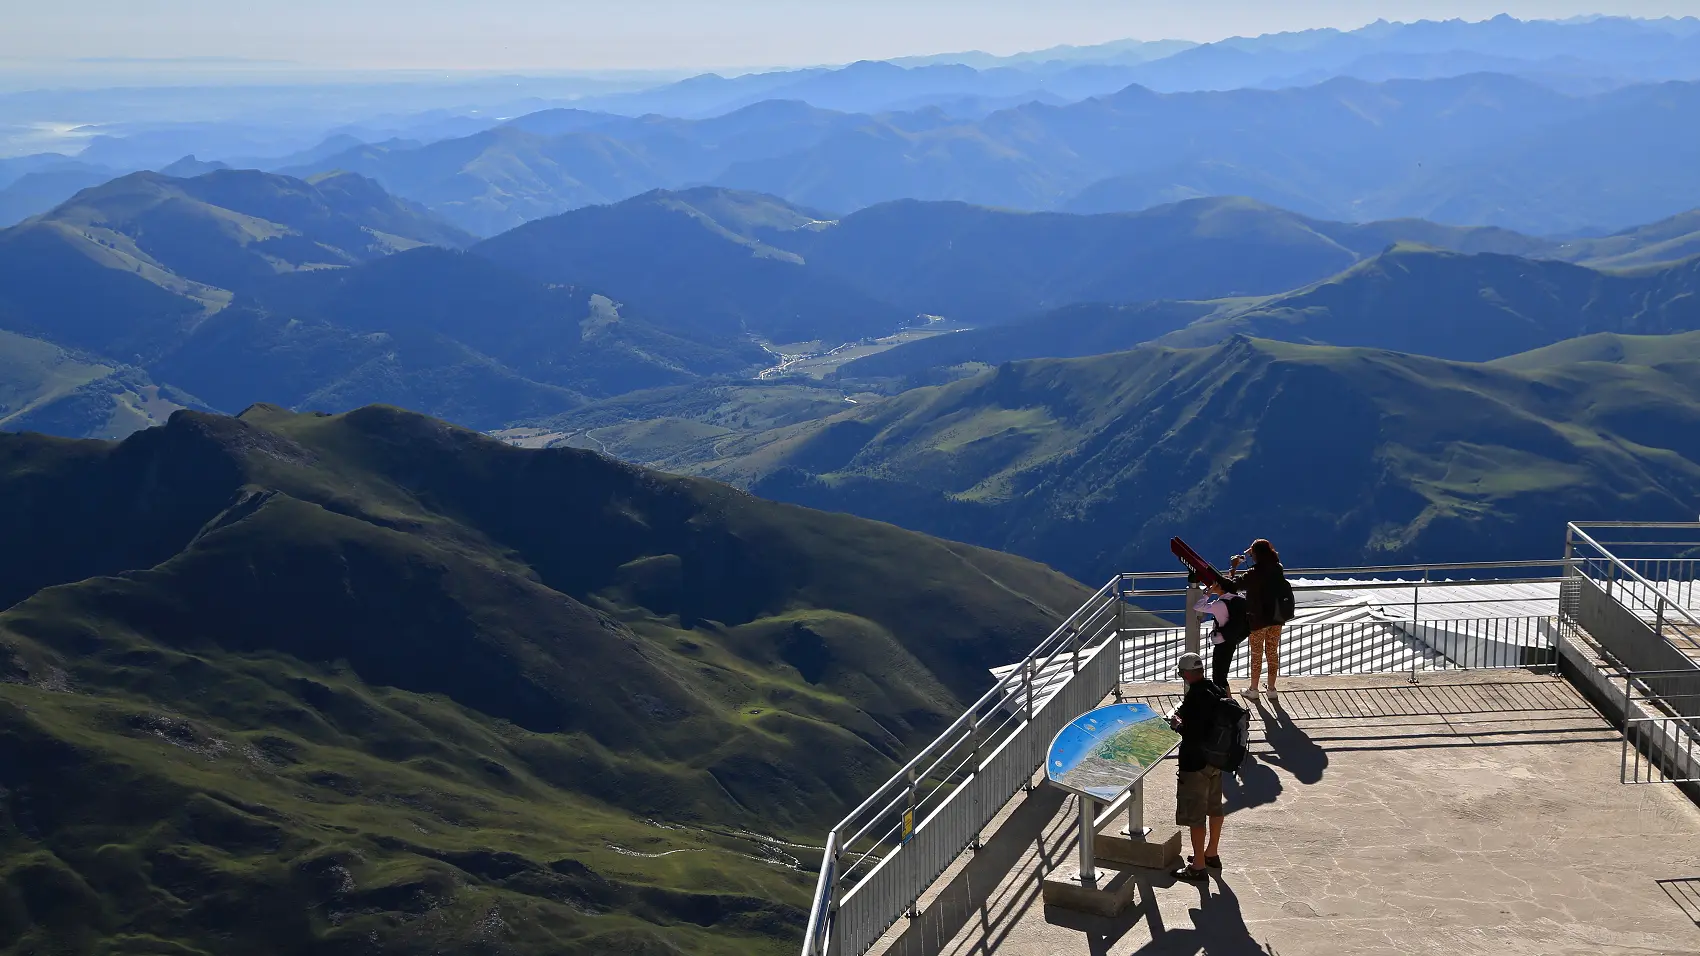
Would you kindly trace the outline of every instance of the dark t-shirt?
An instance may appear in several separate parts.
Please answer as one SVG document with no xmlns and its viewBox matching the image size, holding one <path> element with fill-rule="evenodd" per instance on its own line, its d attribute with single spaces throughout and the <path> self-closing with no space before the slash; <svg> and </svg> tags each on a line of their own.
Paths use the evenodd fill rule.
<svg viewBox="0 0 1700 956">
<path fill-rule="evenodd" d="M 1203 770 L 1206 765 L 1203 748 L 1214 722 L 1216 704 L 1222 694 L 1208 679 L 1201 679 L 1189 685 L 1177 714 L 1181 722 L 1180 734 L 1181 740 L 1177 756 L 1180 772 Z"/>
</svg>

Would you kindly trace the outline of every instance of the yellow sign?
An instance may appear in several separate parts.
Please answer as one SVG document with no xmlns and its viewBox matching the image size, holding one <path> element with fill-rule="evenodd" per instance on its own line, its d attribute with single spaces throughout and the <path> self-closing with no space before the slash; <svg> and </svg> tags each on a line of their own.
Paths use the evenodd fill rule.
<svg viewBox="0 0 1700 956">
<path fill-rule="evenodd" d="M 902 842 L 906 843 L 910 838 L 914 831 L 914 810 L 911 808 L 905 810 L 903 817 L 902 836 Z"/>
</svg>

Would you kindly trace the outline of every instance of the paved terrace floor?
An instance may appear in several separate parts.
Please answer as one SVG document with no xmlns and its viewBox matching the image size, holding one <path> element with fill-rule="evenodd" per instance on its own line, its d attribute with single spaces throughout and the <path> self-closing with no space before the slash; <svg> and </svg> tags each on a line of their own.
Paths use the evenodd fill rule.
<svg viewBox="0 0 1700 956">
<path fill-rule="evenodd" d="M 1143 891 L 1154 906 L 1135 905 L 1115 921 L 1046 909 L 1039 896 L 1038 873 L 1071 865 L 1076 854 L 1073 803 L 1049 786 L 1018 794 L 986 834 L 986 848 L 960 859 L 923 899 L 921 918 L 900 920 L 872 952 L 892 956 L 1121 956 L 1129 954 L 1354 954 L 1700 954 L 1700 810 L 1673 786 L 1620 784 L 1620 738 L 1569 683 L 1551 676 L 1520 672 L 1426 674 L 1412 687 L 1403 676 L 1291 679 L 1276 706 L 1266 698 L 1253 719 L 1253 757 L 1230 784 L 1222 874 L 1205 888 L 1160 877 Z M 1173 817 L 1173 764 L 1165 764 L 1148 779 L 1146 822 L 1162 834 Z M 1178 685 L 1131 685 L 1132 696 L 1167 708 Z"/>
</svg>

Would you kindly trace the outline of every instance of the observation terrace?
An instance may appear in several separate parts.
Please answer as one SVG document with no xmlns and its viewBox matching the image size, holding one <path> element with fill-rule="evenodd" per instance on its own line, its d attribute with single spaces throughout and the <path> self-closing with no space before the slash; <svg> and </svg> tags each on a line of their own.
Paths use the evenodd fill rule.
<svg viewBox="0 0 1700 956">
<path fill-rule="evenodd" d="M 1224 783 L 1228 806 L 1221 873 L 1200 886 L 1111 860 L 1094 840 L 1093 862 L 1080 859 L 1077 799 L 1045 783 L 1042 764 L 1051 738 L 1074 717 L 1108 701 L 1143 701 L 1164 712 L 1178 701 L 1177 657 L 1200 642 L 1184 572 L 1117 575 L 1021 661 L 996 671 L 994 687 L 827 836 L 803 956 L 1033 956 L 1155 954 L 1700 953 L 1700 586 L 1700 524 L 1571 523 L 1560 561 L 1290 571 L 1301 613 L 1284 628 L 1280 698 L 1265 697 L 1253 706 L 1251 758 Z M 1128 887 L 1132 902 L 1112 918 L 1045 904 L 1040 881 L 1087 862 Z M 1095 833 L 1111 838 L 1140 813 L 1159 839 L 1174 831 L 1172 767 L 1165 760 L 1147 782 L 1095 815 Z M 1244 652 L 1230 684 L 1245 686 Z"/>
</svg>

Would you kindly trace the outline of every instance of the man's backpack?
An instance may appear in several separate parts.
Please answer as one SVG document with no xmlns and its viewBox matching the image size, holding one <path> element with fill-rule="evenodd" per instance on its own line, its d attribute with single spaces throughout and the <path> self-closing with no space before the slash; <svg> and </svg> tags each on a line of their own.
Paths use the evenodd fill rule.
<svg viewBox="0 0 1700 956">
<path fill-rule="evenodd" d="M 1248 752 L 1250 719 L 1248 710 L 1232 696 L 1219 692 L 1213 711 L 1209 732 L 1202 745 L 1205 763 L 1230 774 L 1238 769 Z"/>
<path fill-rule="evenodd" d="M 1296 615 L 1296 599 L 1292 587 L 1283 574 L 1278 580 L 1277 587 L 1277 622 L 1283 624 L 1293 619 Z"/>
</svg>

